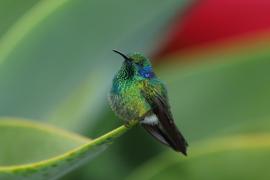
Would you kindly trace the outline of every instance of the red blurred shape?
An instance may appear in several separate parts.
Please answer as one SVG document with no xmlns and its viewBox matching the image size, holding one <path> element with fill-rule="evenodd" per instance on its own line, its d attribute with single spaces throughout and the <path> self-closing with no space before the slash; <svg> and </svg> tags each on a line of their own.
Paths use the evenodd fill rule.
<svg viewBox="0 0 270 180">
<path fill-rule="evenodd" d="M 187 11 L 185 15 L 179 15 L 171 26 L 165 39 L 165 42 L 161 48 L 155 56 L 159 58 L 169 55 L 171 55 L 183 50 L 210 44 L 216 42 L 230 38 L 237 37 L 244 34 L 265 31 L 270 31 L 270 0 L 201 0 L 196 3 Z"/>
</svg>

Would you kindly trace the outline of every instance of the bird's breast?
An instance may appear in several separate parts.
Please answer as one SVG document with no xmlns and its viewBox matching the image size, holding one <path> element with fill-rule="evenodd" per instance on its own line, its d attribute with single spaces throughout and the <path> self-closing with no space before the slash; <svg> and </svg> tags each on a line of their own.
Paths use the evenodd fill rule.
<svg viewBox="0 0 270 180">
<path fill-rule="evenodd" d="M 150 110 L 150 106 L 146 102 L 144 98 L 141 93 L 142 84 L 139 82 L 134 81 L 134 82 L 128 82 L 123 81 L 119 82 L 115 81 L 113 85 L 111 91 L 109 99 L 110 99 L 110 103 L 112 108 L 118 116 L 122 119 L 126 120 L 137 119 L 141 117 Z"/>
</svg>

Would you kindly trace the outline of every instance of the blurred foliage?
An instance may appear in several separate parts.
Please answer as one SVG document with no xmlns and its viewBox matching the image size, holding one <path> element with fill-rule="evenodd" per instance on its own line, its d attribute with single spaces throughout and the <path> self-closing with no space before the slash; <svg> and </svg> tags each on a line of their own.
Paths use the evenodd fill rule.
<svg viewBox="0 0 270 180">
<path fill-rule="evenodd" d="M 172 109 L 176 118 L 179 127 L 185 127 L 183 131 L 187 134 L 190 140 L 200 140 L 207 137 L 219 134 L 225 134 L 228 128 L 253 123 L 263 119 L 267 120 L 270 115 L 269 109 L 270 103 L 270 86 L 269 81 L 270 55 L 267 46 L 259 50 L 254 48 L 254 50 L 249 50 L 248 55 L 244 52 L 237 52 L 224 55 L 224 52 L 208 55 L 200 55 L 202 63 L 197 63 L 184 67 L 179 71 L 180 64 L 172 64 L 162 69 L 160 73 L 163 80 L 167 83 L 170 93 Z"/>
<path fill-rule="evenodd" d="M 167 153 L 147 163 L 138 170 L 133 173 L 134 174 L 127 179 L 131 180 L 142 179 L 148 180 L 153 179 L 157 180 L 170 179 L 172 180 L 181 178 L 189 180 L 210 179 L 230 179 L 234 180 L 241 179 L 256 179 L 267 180 L 270 176 L 267 170 L 267 168 L 270 162 L 270 158 L 269 147 L 270 149 L 269 133 L 265 134 L 254 134 L 233 136 L 225 138 L 219 138 L 213 139 L 196 146 L 190 153 L 189 157 L 185 159 L 181 158 L 175 158 L 175 154 Z"/>
<path fill-rule="evenodd" d="M 161 37 L 174 13 L 183 11 L 189 2 L 182 0 L 156 1 L 127 1 L 123 0 L 109 1 L 87 0 L 32 0 L 26 1 L 13 0 L 0 2 L 0 116 L 12 116 L 20 118 L 35 119 L 91 137 L 98 137 L 122 123 L 113 114 L 107 105 L 106 96 L 113 75 L 121 64 L 121 60 L 110 51 L 117 48 L 125 52 L 138 51 L 148 55 L 162 43 Z M 167 84 L 172 110 L 177 124 L 188 140 L 190 145 L 189 158 L 175 158 L 180 155 L 162 146 L 139 127 L 134 128 L 109 148 L 85 166 L 76 170 L 61 179 L 126 179 L 180 179 L 234 179 L 258 177 L 269 179 L 269 174 L 265 169 L 269 163 L 269 137 L 262 134 L 269 132 L 270 85 L 269 80 L 270 67 L 269 38 L 254 39 L 263 43 L 239 43 L 236 48 L 231 43 L 231 51 L 227 51 L 224 45 L 224 51 L 213 48 L 187 54 L 180 54 L 162 59 L 160 64 L 155 68 L 159 77 Z M 24 164 L 46 159 L 66 152 L 86 142 L 79 142 L 53 135 L 43 135 L 43 126 L 39 129 L 24 130 L 18 122 L 17 126 L 5 128 L 1 125 L 2 141 L 5 146 L 0 152 L 0 166 Z M 28 153 L 23 156 L 16 154 L 19 146 Z M 30 146 L 25 139 L 35 143 Z M 14 138 L 19 143 L 12 143 Z M 251 144 L 259 145 L 251 148 Z M 253 170 L 260 167 L 260 171 Z M 217 139 L 212 143 L 213 138 Z M 249 166 L 244 166 L 250 162 Z"/>
<path fill-rule="evenodd" d="M 117 69 L 121 62 L 110 52 L 114 48 L 136 49 L 145 52 L 150 51 L 150 47 L 154 42 L 163 25 L 178 7 L 174 6 L 180 1 L 174 0 L 155 3 L 155 8 L 149 11 L 154 1 L 129 2 L 122 0 L 116 1 L 80 0 L 76 1 L 62 0 L 58 1 L 50 0 L 48 1 L 37 1 L 35 5 L 31 4 L 29 8 L 10 28 L 0 40 L 0 62 L 2 62 L 0 69 L 0 99 L 2 99 L 0 106 L 0 114 L 45 120 L 60 126 L 79 131 L 88 130 L 83 128 L 96 120 L 102 113 L 106 98 L 105 94 L 110 84 L 112 75 Z M 136 16 L 130 11 L 129 7 L 136 9 Z M 10 4 L 2 2 L 4 7 Z M 141 41 L 134 41 L 140 36 Z M 12 11 L 16 10 L 6 9 Z"/>
</svg>

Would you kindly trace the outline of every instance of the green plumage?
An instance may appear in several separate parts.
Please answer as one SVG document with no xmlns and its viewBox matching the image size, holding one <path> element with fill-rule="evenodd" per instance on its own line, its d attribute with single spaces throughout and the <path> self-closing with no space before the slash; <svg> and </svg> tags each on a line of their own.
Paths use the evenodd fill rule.
<svg viewBox="0 0 270 180">
<path fill-rule="evenodd" d="M 146 100 L 142 93 L 143 90 L 147 90 L 149 96 L 155 96 L 156 91 L 162 93 L 160 94 L 165 94 L 165 88 L 163 84 L 155 78 L 150 80 L 146 79 L 136 76 L 131 80 L 126 79 L 126 77 L 121 75 L 124 74 L 120 71 L 126 71 L 123 67 L 115 77 L 113 81 L 113 86 L 111 92 L 110 99 L 110 103 L 112 108 L 121 119 L 128 121 L 134 119 L 138 119 L 144 116 L 147 112 L 151 111 L 151 107 Z"/>
<path fill-rule="evenodd" d="M 122 66 L 115 76 L 113 80 L 112 86 L 109 97 L 109 100 L 111 107 L 116 114 L 128 124 L 129 120 L 137 120 L 141 121 L 144 128 L 157 139 L 161 142 L 171 147 L 176 151 L 180 151 L 186 154 L 186 148 L 187 144 L 185 140 L 174 124 L 168 101 L 166 88 L 162 82 L 158 79 L 153 71 L 149 60 L 140 54 L 136 53 L 125 55 L 117 51 L 114 51 L 123 56 L 125 60 Z"/>
</svg>

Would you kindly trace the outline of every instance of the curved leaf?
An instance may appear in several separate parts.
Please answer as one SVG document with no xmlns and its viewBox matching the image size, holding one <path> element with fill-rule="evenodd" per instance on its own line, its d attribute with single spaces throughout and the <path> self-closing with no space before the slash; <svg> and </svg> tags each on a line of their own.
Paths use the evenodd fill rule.
<svg viewBox="0 0 270 180">
<path fill-rule="evenodd" d="M 131 180 L 140 179 L 149 180 L 169 179 L 173 180 L 180 179 L 194 180 L 205 179 L 246 179 L 250 180 L 255 179 L 259 179 L 266 180 L 270 178 L 270 173 L 267 171 L 270 164 L 270 136 L 269 132 L 264 134 L 255 134 L 232 136 L 234 137 L 219 138 L 202 143 L 191 149 L 188 158 L 177 157 L 180 155 L 173 153 L 166 153 L 143 166 L 133 173 L 134 174 L 127 179 Z"/>
<path fill-rule="evenodd" d="M 39 124 L 28 121 L 8 118 L 0 118 L 0 139 L 1 143 L 0 156 L 0 179 L 10 180 L 23 179 L 31 179 L 35 180 L 44 179 L 54 179 L 59 178 L 95 156 L 104 150 L 116 138 L 127 131 L 128 127 L 122 126 L 108 133 L 93 140 L 71 133 L 55 128 L 43 124 Z"/>
<path fill-rule="evenodd" d="M 32 29 L 49 15 L 66 2 L 69 0 L 63 0 L 55 1 L 49 0 L 47 1 L 36 1 L 32 8 L 30 8 L 29 12 L 24 14 L 25 15 L 21 15 L 21 18 L 18 18 L 19 20 L 15 22 L 7 32 L 0 40 L 0 63 L 6 59 L 11 52 L 16 46 Z"/>
<path fill-rule="evenodd" d="M 15 0 L 11 0 L 9 1 L 1 1 L 0 4 L 0 20 L 1 24 L 0 29 L 0 39 L 22 15 L 34 6 L 39 0 L 31 0 L 25 1 Z"/>
</svg>

